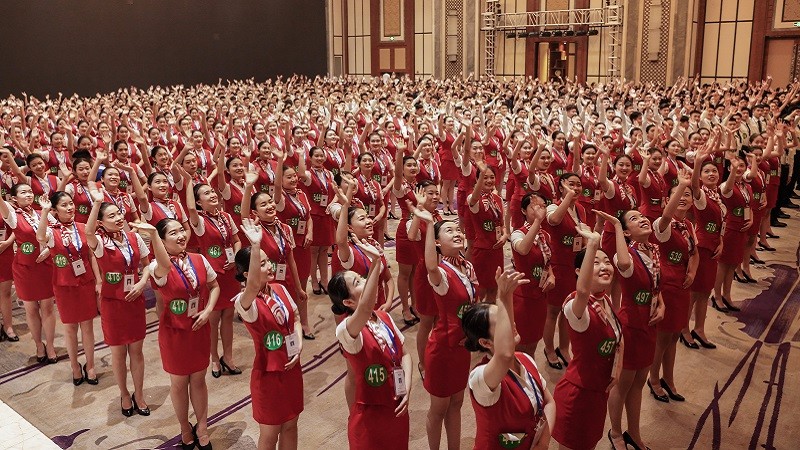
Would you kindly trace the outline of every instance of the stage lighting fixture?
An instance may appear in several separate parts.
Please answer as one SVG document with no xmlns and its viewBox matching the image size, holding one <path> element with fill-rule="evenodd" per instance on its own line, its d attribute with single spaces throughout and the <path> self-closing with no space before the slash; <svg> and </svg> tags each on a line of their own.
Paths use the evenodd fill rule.
<svg viewBox="0 0 800 450">
<path fill-rule="evenodd" d="M 513 32 L 509 32 L 511 33 L 507 33 L 506 36 L 507 39 L 512 39 L 516 38 L 516 34 Z"/>
<path fill-rule="evenodd" d="M 559 30 L 556 30 L 552 32 L 553 37 L 561 37 L 563 35 L 563 31 Z"/>
<path fill-rule="evenodd" d="M 527 38 L 529 36 L 529 32 L 519 32 L 517 35 L 517 37 L 522 38 Z"/>
<path fill-rule="evenodd" d="M 570 37 L 575 35 L 575 31 L 573 30 L 569 30 L 565 31 L 565 36 L 566 36 Z"/>
<path fill-rule="evenodd" d="M 530 32 L 529 33 L 529 37 L 538 37 L 540 36 L 540 32 L 538 31 L 532 31 Z"/>
<path fill-rule="evenodd" d="M 540 35 L 541 37 L 546 38 L 550 37 L 552 36 L 552 32 L 548 31 L 542 31 Z"/>
<path fill-rule="evenodd" d="M 599 34 L 599 31 L 596 29 L 590 29 L 588 33 L 589 36 L 595 36 Z"/>
<path fill-rule="evenodd" d="M 576 36 L 587 36 L 588 32 L 585 30 L 580 30 L 576 32 Z"/>
</svg>

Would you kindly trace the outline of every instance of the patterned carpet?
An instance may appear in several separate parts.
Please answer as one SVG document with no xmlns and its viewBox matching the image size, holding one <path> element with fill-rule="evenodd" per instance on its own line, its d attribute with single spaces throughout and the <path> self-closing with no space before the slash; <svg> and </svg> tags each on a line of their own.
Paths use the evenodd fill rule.
<svg viewBox="0 0 800 450">
<path fill-rule="evenodd" d="M 652 449 L 796 448 L 800 437 L 800 423 L 793 414 L 800 408 L 800 360 L 795 356 L 800 349 L 800 292 L 797 263 L 799 216 L 793 211 L 788 228 L 777 230 L 782 238 L 771 241 L 776 253 L 759 253 L 768 265 L 752 267 L 759 284 L 734 284 L 734 299 L 747 299 L 738 315 L 725 315 L 708 308 L 707 336 L 719 346 L 717 350 L 691 350 L 679 344 L 676 381 L 687 402 L 659 404 L 645 392 L 642 417 L 642 433 Z M 102 340 L 99 322 L 95 326 L 98 341 L 96 356 L 100 385 L 73 387 L 63 342 L 62 327 L 58 324 L 56 341 L 61 363 L 41 367 L 34 362 L 34 347 L 24 324 L 24 310 L 15 306 L 15 329 L 22 339 L 19 343 L 0 343 L 0 398 L 63 448 L 143 449 L 170 448 L 179 442 L 179 431 L 169 399 L 169 376 L 161 369 L 157 340 L 158 322 L 151 302 L 144 351 L 146 363 L 145 394 L 153 414 L 124 418 L 119 411 L 119 397 L 110 366 L 110 351 Z M 343 390 L 344 361 L 337 349 L 328 298 L 311 295 L 310 306 L 317 341 L 306 341 L 302 359 L 305 388 L 305 410 L 299 420 L 300 448 L 347 448 L 346 413 Z M 252 419 L 249 394 L 249 375 L 253 357 L 252 342 L 242 324 L 236 323 L 234 348 L 237 362 L 245 374 L 214 379 L 208 374 L 210 429 L 211 441 L 217 449 L 255 449 L 259 429 Z M 411 422 L 411 449 L 427 448 L 425 425 L 428 398 L 415 372 L 410 406 Z M 462 449 L 473 447 L 474 418 L 468 398 L 463 409 Z M 547 368 L 541 352 L 535 356 L 551 391 L 563 373 Z M 416 326 L 406 331 L 407 343 L 416 361 L 415 340 Z M 399 307 L 393 311 L 396 322 L 400 322 Z M 607 441 L 600 441 L 599 448 L 609 447 Z M 395 249 L 388 248 L 390 261 Z"/>
</svg>

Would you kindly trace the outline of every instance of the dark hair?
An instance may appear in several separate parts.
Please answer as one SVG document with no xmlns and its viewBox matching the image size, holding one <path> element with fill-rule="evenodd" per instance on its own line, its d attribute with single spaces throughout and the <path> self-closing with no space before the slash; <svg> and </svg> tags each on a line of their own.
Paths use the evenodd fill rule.
<svg viewBox="0 0 800 450">
<path fill-rule="evenodd" d="M 490 310 L 491 304 L 487 303 L 476 303 L 466 308 L 463 312 L 461 323 L 466 339 L 463 346 L 470 352 L 488 352 L 488 349 L 483 346 L 479 343 L 479 339 L 491 339 L 490 330 Z"/>
<path fill-rule="evenodd" d="M 98 215 L 98 220 L 102 221 L 104 217 L 105 213 L 106 210 L 110 207 L 118 207 L 114 204 L 109 202 L 102 202 L 99 208 Z"/>
<path fill-rule="evenodd" d="M 365 156 L 369 156 L 370 157 L 375 161 L 375 159 L 374 155 L 370 152 L 366 152 L 362 153 L 358 156 L 357 161 L 360 164 Z"/>
<path fill-rule="evenodd" d="M 120 146 L 124 143 L 127 147 L 128 146 L 128 142 L 123 140 L 119 140 L 113 143 L 113 151 L 116 152 L 118 151 Z M 119 128 L 124 127 L 124 126 L 121 125 Z M 127 127 L 124 128 L 128 129 L 127 128 Z"/>
<path fill-rule="evenodd" d="M 10 190 L 10 195 L 12 196 L 16 196 L 19 190 L 22 186 L 30 186 L 26 183 L 20 183 L 13 185 Z"/>
<path fill-rule="evenodd" d="M 538 192 L 529 192 L 522 198 L 521 203 L 521 211 L 525 211 L 532 201 L 533 197 L 537 197 L 541 199 L 547 205 L 547 199 L 543 195 Z"/>
<path fill-rule="evenodd" d="M 332 303 L 331 311 L 336 315 L 353 314 L 354 310 L 343 303 L 345 299 L 350 298 L 350 294 L 345 277 L 345 271 L 340 271 L 333 275 L 328 283 L 327 287 L 328 295 Z"/>
<path fill-rule="evenodd" d="M 438 239 L 440 230 L 446 223 L 456 223 L 457 225 L 457 222 L 453 220 L 442 220 L 435 223 L 433 228 L 434 234 L 434 239 Z M 437 253 L 441 253 L 440 249 L 437 245 L 436 250 Z"/>
<path fill-rule="evenodd" d="M 193 192 L 195 200 L 195 205 L 198 210 L 202 210 L 202 208 L 198 201 L 199 199 L 199 192 L 200 188 L 204 187 L 209 187 L 209 185 L 205 183 L 197 183 L 193 188 Z"/>
<path fill-rule="evenodd" d="M 28 167 L 30 167 L 30 165 L 33 161 L 37 159 L 42 159 L 40 160 L 45 161 L 41 154 L 39 153 L 31 153 L 25 158 L 25 162 Z"/>
<path fill-rule="evenodd" d="M 81 163 L 88 163 L 91 169 L 92 163 L 90 159 L 82 157 L 78 157 L 73 160 L 73 173 L 77 168 L 77 166 Z"/>
<path fill-rule="evenodd" d="M 258 200 L 260 196 L 264 195 L 268 195 L 268 193 L 259 191 L 251 197 L 250 203 L 250 207 L 251 211 L 255 211 Z"/>
<path fill-rule="evenodd" d="M 245 282 L 247 278 L 244 273 L 249 271 L 249 264 L 251 253 L 252 245 L 247 247 L 242 247 L 236 254 L 234 260 L 235 268 L 236 270 L 235 279 L 240 282 Z"/>
<path fill-rule="evenodd" d="M 167 177 L 164 173 L 158 171 L 154 171 L 148 176 L 147 181 L 148 185 L 151 185 L 153 182 L 155 178 L 155 177 L 160 175 L 165 177 L 165 179 L 169 179 Z"/>
<path fill-rule="evenodd" d="M 181 223 L 175 219 L 169 218 L 164 218 L 159 221 L 155 226 L 156 229 L 160 238 L 164 238 L 167 232 L 167 228 L 172 221 L 181 225 Z"/>
<path fill-rule="evenodd" d="M 633 166 L 633 161 L 631 157 L 627 154 L 621 153 L 614 159 L 613 164 L 614 165 L 616 165 L 620 160 L 624 158 L 629 160 L 629 161 Z"/>
<path fill-rule="evenodd" d="M 322 148 L 317 146 L 314 146 L 310 148 L 308 154 L 309 154 L 309 158 L 313 157 L 314 154 L 316 150 L 322 151 L 324 155 L 325 153 L 325 152 Z"/>
<path fill-rule="evenodd" d="M 233 157 L 228 158 L 226 162 L 226 168 L 230 170 L 230 166 L 234 160 L 241 160 L 242 159 L 236 156 L 231 156 Z"/>
<path fill-rule="evenodd" d="M 414 160 L 415 162 L 417 161 L 415 157 L 408 155 L 407 155 L 402 158 L 402 165 L 404 166 L 407 161 L 410 160 Z"/>
<path fill-rule="evenodd" d="M 59 203 L 62 198 L 66 197 L 72 200 L 72 196 L 68 193 L 63 191 L 55 191 L 49 198 L 50 201 L 53 208 Z"/>
</svg>

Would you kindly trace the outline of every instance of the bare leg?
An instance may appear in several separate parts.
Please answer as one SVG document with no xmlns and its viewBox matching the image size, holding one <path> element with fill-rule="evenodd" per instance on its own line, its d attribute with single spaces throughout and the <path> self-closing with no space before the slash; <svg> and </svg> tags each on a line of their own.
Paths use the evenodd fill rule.
<svg viewBox="0 0 800 450">
<path fill-rule="evenodd" d="M 221 310 L 213 311 L 209 317 L 210 330 L 211 358 L 212 370 L 218 372 L 220 371 L 219 357 L 219 353 L 218 349 L 220 333 L 219 334 L 219 329 L 221 317 Z"/>
<path fill-rule="evenodd" d="M 11 288 L 13 281 L 9 280 L 0 283 L 0 314 L 2 314 L 2 325 L 3 329 L 8 335 L 12 337 L 16 336 L 12 327 L 13 320 L 12 309 Z"/>
<path fill-rule="evenodd" d="M 279 450 L 296 450 L 298 447 L 298 429 L 297 425 L 298 418 L 293 419 L 281 425 L 279 448 Z"/>
<path fill-rule="evenodd" d="M 319 270 L 319 281 L 326 290 L 329 279 L 328 272 L 328 247 L 320 247 L 317 256 L 316 263 Z"/>
<path fill-rule="evenodd" d="M 434 450 L 439 450 L 441 437 L 442 426 L 450 404 L 450 397 L 438 397 L 430 395 L 431 403 L 427 416 L 426 427 L 429 449 Z"/>
<path fill-rule="evenodd" d="M 48 358 L 54 358 L 57 356 L 54 344 L 55 332 L 55 320 L 56 322 L 54 311 L 54 298 L 39 301 L 39 312 L 41 316 L 41 324 L 47 346 L 47 354 Z"/>
<path fill-rule="evenodd" d="M 559 335 L 559 348 L 563 356 L 567 362 L 571 361 L 570 349 L 569 332 L 569 325 L 562 311 L 559 309 L 558 323 Z"/>
<path fill-rule="evenodd" d="M 82 345 L 84 350 L 86 363 L 87 374 L 91 379 L 96 378 L 94 351 L 95 342 L 94 327 L 94 318 L 80 323 L 80 327 L 82 339 Z"/>
<path fill-rule="evenodd" d="M 611 436 L 614 441 L 614 448 L 624 448 L 625 446 L 622 440 L 622 414 L 637 371 L 623 369 L 617 384 L 612 389 L 609 395 L 608 402 L 608 410 L 611 426 Z"/>
<path fill-rule="evenodd" d="M 649 368 L 637 370 L 625 401 L 625 408 L 627 420 L 627 430 L 633 439 L 639 444 L 640 448 L 646 448 L 642 439 L 640 429 L 641 404 L 642 400 L 642 390 L 648 375 Z"/>
<path fill-rule="evenodd" d="M 259 431 L 258 450 L 274 450 L 277 446 L 279 436 L 282 426 L 280 425 L 271 425 L 259 424 Z"/>
<path fill-rule="evenodd" d="M 80 379 L 82 376 L 82 368 L 78 361 L 78 340 L 77 336 L 79 324 L 75 323 L 73 324 L 64 324 L 64 334 L 67 352 L 69 357 L 72 373 L 72 379 Z"/>
<path fill-rule="evenodd" d="M 311 256 L 311 262 L 310 275 L 312 283 L 312 289 L 317 291 L 318 287 L 319 279 L 317 271 L 318 267 L 319 255 L 321 251 L 321 247 L 316 246 L 312 246 L 310 250 Z"/>
<path fill-rule="evenodd" d="M 127 358 L 128 348 L 124 345 L 120 345 L 118 346 L 111 346 L 112 364 L 113 373 L 119 389 L 122 402 L 122 408 L 127 409 L 132 407 L 130 392 L 127 388 L 127 376 L 128 372 L 127 367 Z"/>
<path fill-rule="evenodd" d="M 706 292 L 693 292 L 691 294 L 693 298 L 694 306 L 695 324 L 693 329 L 704 341 L 709 342 L 706 337 L 704 328 L 707 314 L 708 300 L 710 293 Z"/>
<path fill-rule="evenodd" d="M 144 365 L 144 359 L 142 350 L 143 346 L 143 339 L 134 343 L 128 345 L 128 352 L 130 356 L 130 365 L 134 388 L 134 392 L 136 396 L 137 404 L 141 409 L 147 409 L 147 403 L 143 391 Z"/>
<path fill-rule="evenodd" d="M 556 306 L 548 304 L 547 307 L 547 313 L 545 321 L 543 333 L 544 351 L 548 361 L 554 362 L 559 361 L 555 354 L 554 340 L 555 330 L 561 310 Z"/>
<path fill-rule="evenodd" d="M 424 369 L 425 365 L 425 353 L 429 337 L 433 327 L 435 319 L 435 317 L 417 313 L 420 318 L 419 326 L 416 338 L 416 343 L 418 354 L 419 363 Z"/>
<path fill-rule="evenodd" d="M 176 417 L 180 425 L 182 440 L 187 443 L 192 441 L 194 437 L 185 438 L 192 435 L 192 426 L 189 420 L 189 390 L 190 376 L 180 376 L 170 374 L 170 397 Z"/>
<path fill-rule="evenodd" d="M 649 382 L 657 395 L 666 395 L 666 394 L 660 384 L 662 360 L 664 359 L 666 350 L 674 334 L 670 333 L 657 332 L 654 360 L 649 372 Z"/>
<path fill-rule="evenodd" d="M 220 328 L 220 334 L 222 342 L 223 354 L 224 359 L 227 365 L 233 369 L 237 368 L 237 367 L 233 359 L 233 351 L 232 347 L 234 338 L 233 333 L 233 328 L 234 308 L 227 308 L 221 311 Z"/>
<path fill-rule="evenodd" d="M 674 381 L 674 370 L 676 358 L 676 345 L 678 338 L 678 334 L 670 334 L 668 344 L 664 351 L 664 355 L 662 359 L 662 371 L 663 377 L 667 384 L 669 386 L 673 393 L 677 393 Z"/>
<path fill-rule="evenodd" d="M 446 432 L 448 448 L 450 450 L 460 450 L 461 426 L 461 408 L 463 403 L 464 391 L 459 392 L 450 397 L 445 419 L 444 423 Z"/>
<path fill-rule="evenodd" d="M 42 341 L 42 322 L 39 311 L 40 307 L 39 302 L 29 301 L 23 301 L 26 315 L 26 321 L 31 334 L 31 336 L 36 346 L 36 356 L 46 356 L 43 342 Z"/>
<path fill-rule="evenodd" d="M 203 370 L 193 373 L 189 377 L 189 398 L 191 402 L 197 422 L 196 432 L 198 437 L 198 442 L 202 445 L 208 445 L 209 439 L 207 426 L 208 404 L 208 392 L 205 378 L 206 370 Z"/>
<path fill-rule="evenodd" d="M 413 273 L 413 266 L 405 264 L 398 264 L 397 291 L 404 309 L 408 307 L 412 304 L 411 299 L 411 281 Z"/>
</svg>

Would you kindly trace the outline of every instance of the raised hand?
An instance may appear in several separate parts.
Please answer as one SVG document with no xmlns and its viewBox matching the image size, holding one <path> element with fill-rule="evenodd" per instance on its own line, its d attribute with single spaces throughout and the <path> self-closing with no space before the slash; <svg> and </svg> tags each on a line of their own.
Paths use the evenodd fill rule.
<svg viewBox="0 0 800 450">
<path fill-rule="evenodd" d="M 245 176 L 246 185 L 249 187 L 252 187 L 258 179 L 258 174 L 255 172 L 247 172 Z"/>
<path fill-rule="evenodd" d="M 150 224 L 146 222 L 135 222 L 130 224 L 131 228 L 138 233 L 146 236 L 152 238 L 157 235 L 157 231 L 155 227 Z"/>
<path fill-rule="evenodd" d="M 420 206 L 421 205 L 414 206 L 410 200 L 406 200 L 406 202 L 408 209 L 414 216 L 418 217 L 422 220 L 429 223 L 433 223 L 434 219 L 431 213 Z"/>
<path fill-rule="evenodd" d="M 575 228 L 576 230 L 587 242 L 594 241 L 599 243 L 601 236 L 599 233 L 594 231 L 585 224 L 580 222 Z"/>
<path fill-rule="evenodd" d="M 38 202 L 41 207 L 43 211 L 47 211 L 51 209 L 52 207 L 51 201 L 49 199 L 46 195 L 41 195 L 39 198 Z"/>
<path fill-rule="evenodd" d="M 515 290 L 518 286 L 529 283 L 531 281 L 525 278 L 525 274 L 516 271 L 509 266 L 502 270 L 499 266 L 496 270 L 495 279 L 497 283 L 498 295 L 498 299 L 502 299 L 511 298 L 509 294 Z"/>
<path fill-rule="evenodd" d="M 592 211 L 597 215 L 598 219 L 602 219 L 616 227 L 617 225 L 621 225 L 619 220 L 616 216 L 612 215 L 600 210 L 597 210 L 593 209 Z"/>
<path fill-rule="evenodd" d="M 260 226 L 256 225 L 252 219 L 248 218 L 243 218 L 241 228 L 245 235 L 253 246 L 257 246 L 260 244 L 263 234 Z"/>
</svg>

